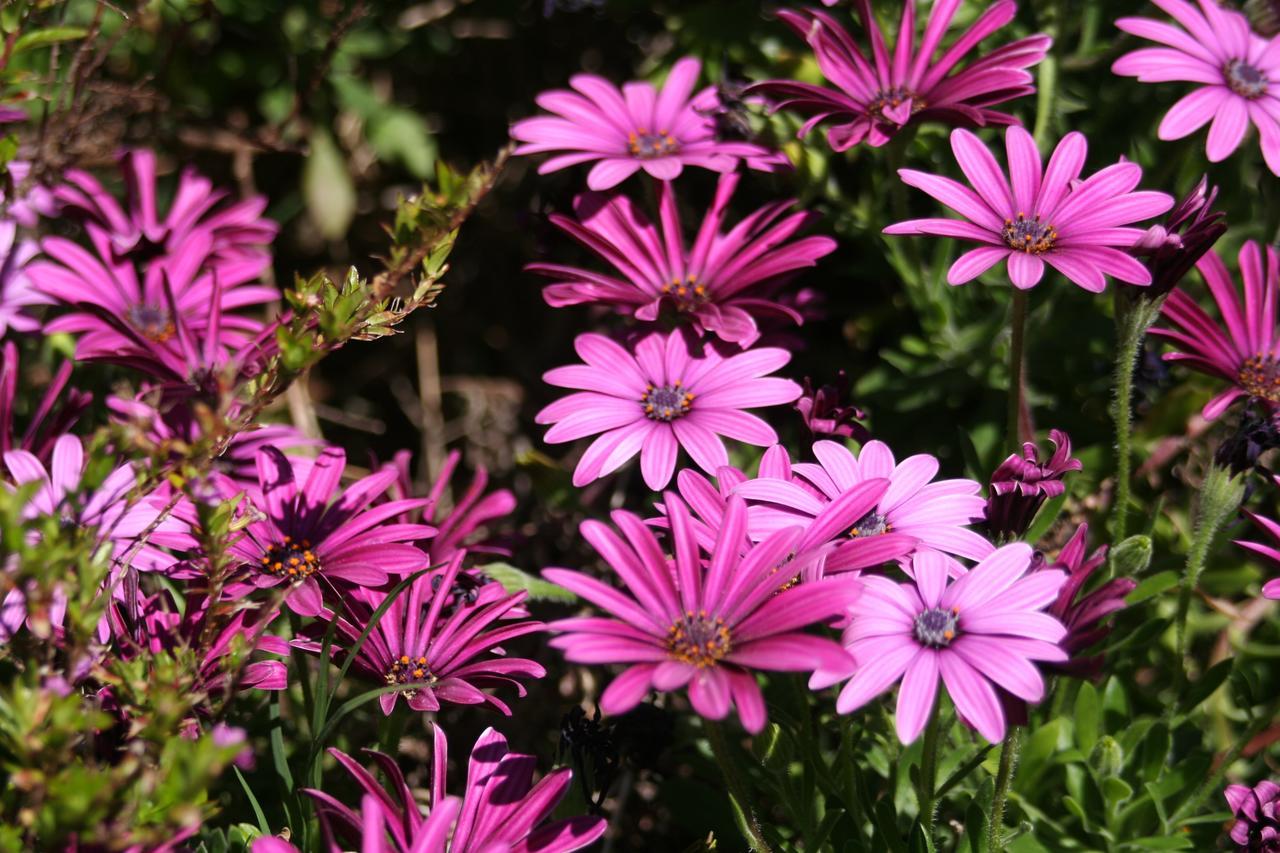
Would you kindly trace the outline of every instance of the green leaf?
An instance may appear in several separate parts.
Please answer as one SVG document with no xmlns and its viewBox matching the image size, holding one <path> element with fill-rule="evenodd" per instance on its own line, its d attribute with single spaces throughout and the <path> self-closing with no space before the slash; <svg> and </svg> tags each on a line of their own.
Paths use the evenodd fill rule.
<svg viewBox="0 0 1280 853">
<path fill-rule="evenodd" d="M 80 27 L 65 26 L 61 27 L 52 27 L 25 33 L 17 38 L 13 46 L 12 53 L 17 54 L 30 49 L 81 39 L 85 37 L 88 31 Z"/>
<path fill-rule="evenodd" d="M 1191 849 L 1195 846 L 1190 839 L 1184 836 L 1173 835 L 1175 836 L 1154 836 L 1135 839 L 1124 843 L 1121 847 L 1150 850 L 1182 850 Z"/>
<path fill-rule="evenodd" d="M 1029 543 L 1034 543 L 1040 540 L 1048 531 L 1060 515 L 1065 505 L 1067 494 L 1064 492 L 1045 503 L 1038 512 L 1032 524 L 1022 539 Z"/>
<path fill-rule="evenodd" d="M 1180 578 L 1179 572 L 1174 571 L 1164 571 L 1141 580 L 1125 599 L 1126 604 L 1131 606 L 1162 594 L 1178 585 Z"/>
<path fill-rule="evenodd" d="M 270 835 L 271 831 L 268 822 L 260 804 L 239 768 L 233 765 L 232 768 L 251 806 L 260 829 L 264 835 Z"/>
<path fill-rule="evenodd" d="M 323 236 L 329 239 L 338 239 L 345 235 L 356 211 L 356 192 L 345 158 L 330 134 L 326 130 L 318 129 L 312 135 L 302 177 L 304 198 L 309 216 Z"/>
<path fill-rule="evenodd" d="M 1234 658 L 1228 658 L 1214 665 L 1197 680 L 1185 694 L 1178 704 L 1179 710 L 1184 713 L 1190 713 L 1215 693 L 1229 677 L 1234 665 Z"/>
<path fill-rule="evenodd" d="M 1090 682 L 1083 682 L 1080 687 L 1075 704 L 1075 726 L 1076 742 L 1084 754 L 1089 755 L 1098 739 L 1099 719 L 1100 715 L 1098 698 L 1096 689 Z"/>
<path fill-rule="evenodd" d="M 560 586 L 527 573 L 520 569 L 505 563 L 498 562 L 480 566 L 478 570 L 501 584 L 508 593 L 523 591 L 528 593 L 530 599 L 536 601 L 549 601 L 572 604 L 578 600 L 575 594 Z"/>
</svg>

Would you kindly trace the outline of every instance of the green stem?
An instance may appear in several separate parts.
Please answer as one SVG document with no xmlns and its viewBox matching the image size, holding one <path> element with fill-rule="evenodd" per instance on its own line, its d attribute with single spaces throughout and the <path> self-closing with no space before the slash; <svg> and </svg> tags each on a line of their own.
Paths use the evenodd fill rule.
<svg viewBox="0 0 1280 853">
<path fill-rule="evenodd" d="M 937 756 L 940 722 L 940 714 L 936 700 L 924 733 L 918 790 L 919 816 L 927 836 L 932 841 L 935 825 L 936 797 Z"/>
<path fill-rule="evenodd" d="M 729 793 L 739 814 L 739 828 L 753 853 L 771 853 L 771 849 L 765 839 L 751 802 L 745 778 L 725 735 L 722 727 L 718 722 L 704 719 L 703 724 L 714 757 L 721 770 L 729 789 Z"/>
<path fill-rule="evenodd" d="M 1008 791 L 1016 766 L 1020 745 L 1020 728 L 1011 725 L 1003 742 L 988 827 L 987 848 L 990 853 L 999 853 L 1004 850 L 1003 831 L 1004 814 Z"/>
<path fill-rule="evenodd" d="M 1011 288 L 1012 294 L 1011 317 L 1010 321 L 1011 333 L 1009 370 L 1010 376 L 1006 428 L 1006 435 L 1011 451 L 1017 453 L 1020 447 L 1020 426 L 1023 390 L 1024 341 L 1028 298 L 1027 292 L 1018 288 Z"/>
</svg>

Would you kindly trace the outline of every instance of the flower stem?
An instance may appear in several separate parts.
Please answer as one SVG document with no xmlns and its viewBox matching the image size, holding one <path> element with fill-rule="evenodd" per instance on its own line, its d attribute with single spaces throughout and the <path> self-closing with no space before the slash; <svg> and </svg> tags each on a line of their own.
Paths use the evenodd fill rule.
<svg viewBox="0 0 1280 853">
<path fill-rule="evenodd" d="M 1186 681 L 1187 623 L 1192 595 L 1196 588 L 1209 551 L 1220 528 L 1236 510 L 1243 499 L 1244 476 L 1234 476 L 1228 468 L 1211 463 L 1201 487 L 1191 547 L 1188 553 L 1185 571 L 1181 581 L 1175 627 L 1178 681 L 1180 685 Z"/>
<path fill-rule="evenodd" d="M 1012 452 L 1016 453 L 1020 445 L 1020 428 L 1023 388 L 1024 343 L 1028 296 L 1026 291 L 1012 287 L 1012 299 L 1010 324 L 1011 330 L 1008 402 L 1006 429 L 1006 436 Z"/>
<path fill-rule="evenodd" d="M 1004 850 L 1004 845 L 1002 832 L 1006 799 L 1016 766 L 1020 745 L 1020 728 L 1011 725 L 1003 742 L 988 826 L 987 849 L 990 853 L 999 853 Z"/>
<path fill-rule="evenodd" d="M 726 737 L 721 724 L 715 721 L 704 719 L 703 724 L 714 757 L 721 770 L 729 789 L 730 798 L 735 806 L 740 830 L 753 853 L 771 853 L 771 849 L 764 836 L 750 799 L 745 779 Z"/>
<path fill-rule="evenodd" d="M 932 840 L 935 826 L 936 797 L 937 754 L 940 723 L 940 714 L 936 701 L 924 733 L 918 790 L 919 818 L 924 828 L 927 837 Z"/>
</svg>

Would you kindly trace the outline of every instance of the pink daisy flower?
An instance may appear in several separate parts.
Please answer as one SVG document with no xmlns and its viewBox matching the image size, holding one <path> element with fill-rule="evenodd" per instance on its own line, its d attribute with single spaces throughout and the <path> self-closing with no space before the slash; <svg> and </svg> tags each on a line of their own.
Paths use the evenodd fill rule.
<svg viewBox="0 0 1280 853">
<path fill-rule="evenodd" d="M 42 395 L 37 399 L 32 389 L 24 388 L 19 396 L 19 378 L 22 372 L 17 348 L 13 341 L 6 341 L 0 349 L 0 456 L 14 449 L 26 450 L 43 463 L 48 464 L 56 441 L 70 430 L 92 402 L 92 393 L 68 386 L 73 368 L 72 361 L 64 361 L 49 381 Z M 29 407 L 26 427 L 19 433 L 15 423 L 15 412 L 24 402 Z"/>
<path fill-rule="evenodd" d="M 625 592 L 575 571 L 546 568 L 542 574 L 608 613 L 609 617 L 577 617 L 550 623 L 549 628 L 563 633 L 550 642 L 572 662 L 587 664 L 615 663 L 628 665 L 603 693 L 599 703 L 606 714 L 622 714 L 635 707 L 650 690 L 665 692 L 686 688 L 694 711 L 706 719 L 723 720 L 734 708 L 745 729 L 756 734 L 767 722 L 765 703 L 755 676 L 756 670 L 838 673 L 831 682 L 852 670 L 852 662 L 836 642 L 798 630 L 845 614 L 859 595 L 860 581 L 851 578 L 829 579 L 790 588 L 791 574 L 777 570 L 802 538 L 798 526 L 777 532 L 743 554 L 740 545 L 746 534 L 746 506 L 740 498 L 731 496 L 709 564 L 704 564 L 688 510 L 681 499 L 670 492 L 663 497 L 670 525 L 674 565 L 666 556 L 650 528 L 630 512 L 616 511 L 612 516 L 621 537 L 606 525 L 590 520 L 582 524 L 581 533 L 617 573 L 626 588 Z"/>
<path fill-rule="evenodd" d="M 870 35 L 872 60 L 868 60 L 848 32 L 829 14 L 816 10 L 779 10 L 777 16 L 808 43 L 823 74 L 836 89 L 793 81 L 769 80 L 748 89 L 784 99 L 775 107 L 796 109 L 811 116 L 798 133 L 802 137 L 821 122 L 833 123 L 826 136 L 833 150 L 843 151 L 864 141 L 873 146 L 885 145 L 900 129 L 915 121 L 938 120 L 954 125 L 977 126 L 1017 124 L 1017 118 L 989 107 L 1034 92 L 1032 75 L 1025 69 L 1041 61 L 1053 40 L 1041 34 L 1007 44 L 957 70 L 961 62 L 981 41 L 1010 22 L 1016 13 L 1016 2 L 1005 0 L 991 4 L 957 40 L 935 60 L 951 22 L 964 0 L 939 0 L 933 4 L 919 47 L 915 43 L 916 0 L 906 1 L 894 51 L 888 50 L 885 37 L 872 11 L 870 0 L 858 0 L 859 13 Z"/>
<path fill-rule="evenodd" d="M 702 66 L 697 59 L 687 57 L 675 62 L 660 92 L 647 82 L 629 82 L 620 89 L 598 75 L 578 74 L 569 80 L 573 91 L 557 90 L 541 93 L 535 101 L 550 114 L 520 120 L 511 127 L 511 136 L 521 144 L 515 150 L 516 155 L 559 152 L 539 166 L 540 175 L 595 160 L 587 180 L 590 190 L 606 191 L 642 169 L 656 179 L 669 181 L 679 176 L 686 165 L 722 172 L 732 172 L 743 158 L 751 168 L 771 171 L 787 163 L 784 156 L 753 143 L 720 139 L 714 112 L 721 102 L 713 86 L 692 94 Z"/>
<path fill-rule="evenodd" d="M 1267 167 L 1280 176 L 1280 35 L 1266 39 L 1252 32 L 1247 17 L 1212 0 L 1198 0 L 1199 10 L 1186 0 L 1153 0 L 1154 4 L 1174 18 L 1181 28 L 1161 21 L 1132 17 L 1117 19 L 1119 29 L 1162 46 L 1132 51 L 1117 60 L 1111 68 L 1115 74 L 1135 77 L 1143 83 L 1182 82 L 1202 84 L 1173 105 L 1158 127 L 1158 137 L 1164 140 L 1182 139 L 1212 121 L 1205 148 L 1211 162 L 1224 160 L 1238 148 L 1251 124 L 1257 128 Z"/>
<path fill-rule="evenodd" d="M 631 352 L 601 334 L 582 334 L 575 339 L 575 348 L 586 364 L 555 368 L 543 375 L 548 384 L 579 390 L 545 407 L 535 418 L 539 424 L 555 424 L 544 437 L 548 443 L 560 443 L 602 433 L 584 453 L 575 470 L 572 483 L 579 487 L 614 471 L 638 453 L 645 483 L 653 490 L 661 490 L 672 478 L 679 449 L 683 447 L 697 465 L 710 474 L 729 462 L 721 436 L 761 447 L 777 443 L 776 433 L 765 421 L 743 409 L 791 403 L 802 393 L 793 381 L 767 376 L 789 362 L 791 353 L 779 348 L 759 348 L 722 358 L 710 345 L 695 344 L 685 334 L 655 332 L 640 340 Z"/>
<path fill-rule="evenodd" d="M 25 311 L 30 307 L 49 303 L 50 299 L 33 287 L 24 268 L 39 251 L 37 244 L 29 239 L 19 240 L 17 236 L 17 223 L 10 219 L 0 219 L 0 340 L 10 331 L 27 332 L 39 330 L 41 326 L 40 321 Z"/>
<path fill-rule="evenodd" d="M 1280 288 L 1280 260 L 1275 249 L 1268 245 L 1264 252 L 1256 241 L 1247 241 L 1240 249 L 1239 262 L 1244 294 L 1243 304 L 1224 262 L 1215 251 L 1206 253 L 1197 264 L 1223 319 L 1218 325 L 1182 288 L 1172 291 L 1162 307 L 1162 315 L 1174 328 L 1151 328 L 1149 333 L 1168 339 L 1176 349 L 1163 355 L 1165 361 L 1183 362 L 1192 369 L 1226 380 L 1230 385 L 1204 405 L 1203 416 L 1210 420 L 1216 419 L 1241 395 L 1262 401 L 1269 410 L 1275 410 L 1280 401 L 1280 340 L 1277 336 L 1277 292 Z"/>
<path fill-rule="evenodd" d="M 1265 558 L 1275 565 L 1280 565 L 1280 522 L 1259 515 L 1248 510 L 1244 510 L 1244 514 L 1267 535 L 1272 544 L 1242 540 L 1234 540 L 1236 544 Z M 1263 596 L 1270 599 L 1280 599 L 1280 577 L 1267 581 L 1262 588 Z"/>
<path fill-rule="evenodd" d="M 691 247 L 686 246 L 673 183 L 663 182 L 660 199 L 660 218 L 657 226 L 625 196 L 584 193 L 575 199 L 576 220 L 556 214 L 550 221 L 610 263 L 620 275 L 609 275 L 557 264 L 535 263 L 525 269 L 556 280 L 544 289 L 544 299 L 554 307 L 591 303 L 611 305 L 648 323 L 657 319 L 664 306 L 690 318 L 698 331 L 708 330 L 726 341 L 748 347 L 760 337 L 756 316 L 776 315 L 802 325 L 802 315 L 774 297 L 800 268 L 810 267 L 837 247 L 833 239 L 815 235 L 791 241 L 792 236 L 819 217 L 806 211 L 787 212 L 795 200 L 778 201 L 756 211 L 726 233 L 722 228 L 738 178 L 736 174 L 721 176 L 712 208 L 707 211 Z"/>
<path fill-rule="evenodd" d="M 1044 698 L 1044 683 L 1034 661 L 1065 661 L 1067 656 L 1057 644 L 1067 632 L 1059 621 L 1042 611 L 1055 600 L 1066 576 L 1059 570 L 1042 570 L 1025 576 L 1032 560 L 1032 549 L 1022 542 L 1003 546 L 957 580 L 948 583 L 948 561 L 940 554 L 925 551 L 914 556 L 914 583 L 900 584 L 883 577 L 863 577 L 866 589 L 843 636 L 846 647 L 861 665 L 839 694 L 837 711 L 846 714 L 858 709 L 901 680 L 896 712 L 896 731 L 904 744 L 916 740 L 934 709 L 939 677 L 962 717 L 991 743 L 1004 738 L 1006 722 L 995 687 L 1033 704 Z"/>
<path fill-rule="evenodd" d="M 957 238 L 984 244 L 961 255 L 948 271 L 947 281 L 953 285 L 965 284 L 1001 261 L 1006 261 L 1011 283 L 1022 290 L 1033 287 L 1041 280 L 1046 262 L 1085 290 L 1103 292 L 1108 274 L 1129 284 L 1150 285 L 1151 273 L 1126 251 L 1145 235 L 1142 229 L 1127 226 L 1159 215 L 1174 206 L 1172 197 L 1164 193 L 1134 190 L 1143 175 L 1140 165 L 1122 160 L 1080 181 L 1087 151 L 1086 137 L 1076 131 L 1062 138 L 1045 168 L 1031 135 L 1016 125 L 1007 129 L 1005 139 L 1011 182 L 985 145 L 971 132 L 959 128 L 951 133 L 951 148 L 972 189 L 948 178 L 907 169 L 898 170 L 905 183 L 922 190 L 965 218 L 960 220 L 940 218 L 912 220 L 885 227 L 886 234 L 925 234 Z"/>
<path fill-rule="evenodd" d="M 992 554 L 993 544 L 967 526 L 983 521 L 985 504 L 979 482 L 966 479 L 934 480 L 939 468 L 938 460 L 929 454 L 916 454 L 898 463 L 888 445 L 876 440 L 866 443 L 857 456 L 841 443 L 825 440 L 811 446 L 818 463 L 792 463 L 780 447 L 778 464 L 757 478 L 741 484 L 734 490 L 750 502 L 750 533 L 757 540 L 792 525 L 807 525 L 825 512 L 829 504 L 870 480 L 887 479 L 890 485 L 874 507 L 847 529 L 845 540 L 826 561 L 826 571 L 840 571 L 862 566 L 849 565 L 851 559 L 861 563 L 862 540 L 894 534 L 914 540 L 912 551 L 935 550 L 978 561 Z"/>
</svg>

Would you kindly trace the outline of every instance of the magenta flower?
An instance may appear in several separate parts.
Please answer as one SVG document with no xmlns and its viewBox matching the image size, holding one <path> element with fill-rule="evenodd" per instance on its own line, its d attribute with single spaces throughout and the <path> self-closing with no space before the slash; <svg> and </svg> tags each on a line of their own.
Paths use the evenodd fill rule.
<svg viewBox="0 0 1280 853">
<path fill-rule="evenodd" d="M 558 152 L 539 166 L 540 175 L 578 164 L 595 161 L 586 181 L 590 190 L 608 190 L 641 169 L 659 180 L 669 181 L 679 176 L 686 165 L 722 172 L 732 172 L 743 158 L 751 168 L 771 171 L 787 163 L 785 157 L 753 143 L 719 139 L 714 112 L 720 101 L 714 86 L 692 95 L 702 65 L 697 59 L 686 57 L 674 63 L 660 93 L 648 82 L 629 82 L 620 89 L 598 75 L 578 74 L 569 80 L 573 91 L 555 90 L 539 94 L 537 104 L 551 114 L 519 120 L 511 128 L 511 136 L 521 144 L 515 150 L 516 155 Z"/>
<path fill-rule="evenodd" d="M 1158 128 L 1158 137 L 1164 140 L 1182 139 L 1212 121 L 1205 150 L 1210 161 L 1218 162 L 1231 155 L 1241 143 L 1250 125 L 1256 126 L 1267 167 L 1280 176 L 1280 37 L 1264 38 L 1252 32 L 1246 16 L 1210 0 L 1199 0 L 1199 11 L 1187 0 L 1152 0 L 1182 27 L 1160 21 L 1127 16 L 1115 22 L 1121 30 L 1162 45 L 1133 51 L 1116 60 L 1111 69 L 1115 74 L 1135 77 L 1143 83 L 1186 82 L 1201 85 L 1180 100 L 1167 113 Z"/>
<path fill-rule="evenodd" d="M 356 654 L 353 668 L 376 683 L 407 686 L 402 693 L 385 693 L 379 700 L 384 714 L 390 715 L 401 695 L 413 711 L 438 711 L 444 702 L 469 705 L 488 704 L 510 717 L 509 705 L 481 688 L 511 686 L 523 697 L 526 691 L 518 678 L 543 678 L 545 669 L 532 660 L 504 656 L 500 646 L 509 640 L 542 630 L 543 624 L 535 621 L 509 621 L 527 594 L 506 595 L 498 584 L 485 585 L 483 597 L 470 604 L 454 594 L 465 552 L 458 552 L 446 570 L 422 574 L 392 602 Z M 388 593 L 381 589 L 357 588 L 344 595 L 333 652 L 338 659 L 347 656 L 367 628 L 375 610 L 386 600 Z M 302 642 L 301 647 L 318 654 L 323 648 L 319 642 Z"/>
<path fill-rule="evenodd" d="M 933 4 L 919 47 L 915 43 L 915 0 L 906 1 L 895 47 L 891 53 L 868 0 L 858 0 L 859 13 L 870 35 L 872 59 L 868 60 L 851 35 L 829 14 L 816 10 L 779 10 L 778 17 L 809 43 L 822 74 L 836 89 L 793 81 L 770 80 L 749 88 L 782 99 L 776 108 L 790 108 L 811 115 L 798 134 L 803 137 L 817 124 L 829 122 L 828 142 L 835 151 L 843 151 L 864 141 L 873 146 L 883 146 L 902 128 L 915 121 L 939 120 L 952 125 L 977 126 L 1017 124 L 1016 117 L 990 109 L 994 105 L 1035 92 L 1032 75 L 1026 69 L 1042 60 L 1053 40 L 1041 34 L 1007 44 L 957 70 L 958 66 L 981 41 L 1010 22 L 1016 13 L 1016 2 L 1005 0 L 991 4 L 941 56 L 934 60 L 962 0 L 942 0 Z"/>
<path fill-rule="evenodd" d="M 7 170 L 16 194 L 11 200 L 7 200 L 5 191 L 0 187 L 0 203 L 5 203 L 4 212 L 22 228 L 35 229 L 38 225 L 41 217 L 53 217 L 57 212 L 57 204 L 53 194 L 48 188 L 32 181 L 31 176 L 31 162 L 22 160 L 15 160 L 8 163 Z"/>
<path fill-rule="evenodd" d="M 1137 586 L 1132 578 L 1113 578 L 1084 592 L 1094 573 L 1105 564 L 1109 547 L 1102 545 L 1089 554 L 1087 547 L 1088 525 L 1082 523 L 1052 562 L 1039 561 L 1041 569 L 1060 570 L 1066 573 L 1066 580 L 1047 612 L 1062 622 L 1067 632 L 1060 644 L 1069 657 L 1068 662 L 1049 664 L 1048 669 L 1078 677 L 1096 679 L 1102 675 L 1103 654 L 1086 655 L 1088 651 L 1110 635 L 1112 626 L 1103 624 L 1104 620 L 1126 607 L 1125 597 Z"/>
<path fill-rule="evenodd" d="M 824 384 L 815 389 L 809 377 L 805 377 L 801 396 L 794 405 L 812 436 L 836 436 L 853 439 L 861 443 L 871 440 L 871 434 L 862 422 L 868 416 L 862 409 L 846 401 L 849 391 L 849 380 L 844 370 L 838 370 L 835 382 Z"/>
<path fill-rule="evenodd" d="M 673 183 L 662 183 L 659 222 L 657 226 L 625 196 L 585 193 L 575 198 L 576 219 L 553 214 L 550 221 L 610 263 L 620 275 L 610 275 L 557 264 L 533 263 L 525 269 L 556 280 L 544 289 L 544 299 L 554 307 L 581 304 L 607 304 L 649 323 L 657 319 L 664 306 L 691 319 L 696 329 L 712 332 L 725 341 L 749 347 L 760 337 L 756 316 L 780 316 L 800 325 L 804 318 L 774 297 L 799 269 L 813 265 L 836 248 L 835 240 L 815 235 L 792 241 L 794 235 L 819 217 L 802 210 L 786 214 L 795 200 L 776 202 L 760 209 L 729 231 L 722 228 L 738 178 L 736 174 L 721 176 L 713 205 L 704 217 L 692 246 L 686 246 Z"/>
<path fill-rule="evenodd" d="M 430 536 L 434 529 L 420 524 L 385 523 L 402 513 L 423 503 L 419 500 L 396 501 L 370 506 L 395 480 L 395 471 L 383 468 L 340 491 L 339 482 L 345 466 L 345 452 L 329 446 L 314 461 L 291 459 L 274 447 L 266 447 L 257 452 L 258 488 L 247 490 L 246 502 L 263 517 L 246 525 L 243 536 L 229 550 L 245 564 L 245 580 L 228 586 L 228 595 L 239 597 L 255 589 L 287 585 L 285 601 L 291 609 L 304 617 L 321 614 L 325 588 L 336 594 L 351 595 L 351 587 L 377 587 L 387 583 L 389 576 L 410 573 L 427 565 L 427 554 L 407 543 Z M 223 474 L 214 478 L 225 500 L 242 492 L 242 486 Z"/>
<path fill-rule="evenodd" d="M 21 436 L 15 431 L 15 409 L 19 399 L 17 393 L 21 368 L 17 348 L 12 341 L 6 341 L 0 349 L 0 456 L 12 450 L 19 449 L 29 452 L 44 464 L 48 464 L 57 439 L 68 432 L 92 401 L 92 393 L 68 387 L 73 365 L 68 360 L 62 363 L 37 403 L 32 394 L 32 407 L 27 425 Z M 24 388 L 24 398 L 28 396 Z"/>
<path fill-rule="evenodd" d="M 562 634 L 551 641 L 571 662 L 587 664 L 616 663 L 628 666 L 601 695 L 600 705 L 605 714 L 623 714 L 636 706 L 650 689 L 665 692 L 686 688 L 694 711 L 706 719 L 722 720 L 734 709 L 746 730 L 756 734 L 768 722 L 765 704 L 755 676 L 756 670 L 849 673 L 853 663 L 835 641 L 801 632 L 801 628 L 844 615 L 860 593 L 860 581 L 850 578 L 828 579 L 791 587 L 792 573 L 778 570 L 802 538 L 800 527 L 779 531 L 743 554 L 741 545 L 746 535 L 746 508 L 742 499 L 732 495 L 708 566 L 703 563 L 687 506 L 678 496 L 667 492 L 663 499 L 670 524 L 673 567 L 651 531 L 639 518 L 620 509 L 611 516 L 622 536 L 600 522 L 588 520 L 581 525 L 581 534 L 611 566 L 625 585 L 625 593 L 578 572 L 547 568 L 542 575 L 610 614 L 606 617 L 579 617 L 559 620 L 548 626 Z"/>
<path fill-rule="evenodd" d="M 123 208 L 95 177 L 79 169 L 66 172 L 65 184 L 55 189 L 54 196 L 64 212 L 81 219 L 105 258 L 146 261 L 158 255 L 182 255 L 195 232 L 207 232 L 211 245 L 207 260 L 210 269 L 247 264 L 254 268 L 249 278 L 257 278 L 270 262 L 269 247 L 279 230 L 278 224 L 262 216 L 268 202 L 261 196 L 227 204 L 228 192 L 215 189 L 211 181 L 189 168 L 183 171 L 167 213 L 162 214 L 157 206 L 156 159 L 154 152 L 140 148 L 122 152 L 117 159 L 125 182 L 126 204 Z"/>
<path fill-rule="evenodd" d="M 1275 565 L 1280 565 L 1280 522 L 1259 515 L 1248 510 L 1244 510 L 1244 514 L 1266 533 L 1272 544 L 1240 540 L 1234 540 L 1236 544 L 1254 553 L 1262 556 Z M 1263 596 L 1270 599 L 1280 599 L 1280 577 L 1266 582 L 1262 588 Z"/>
<path fill-rule="evenodd" d="M 985 512 L 985 517 L 989 533 L 998 538 L 1018 538 L 1029 529 L 1036 514 L 1047 499 L 1063 494 L 1065 487 L 1063 480 L 1068 472 L 1082 470 L 1081 460 L 1071 457 L 1071 444 L 1069 436 L 1061 430 L 1053 429 L 1048 436 L 1054 450 L 1044 462 L 1040 462 L 1038 449 L 1034 442 L 1024 442 L 1022 455 L 1012 454 L 1003 461 L 992 474 Z"/>
<path fill-rule="evenodd" d="M 1023 290 L 1037 285 L 1048 263 L 1077 285 L 1092 292 L 1104 291 L 1106 274 L 1135 285 L 1150 285 L 1151 273 L 1127 252 L 1145 233 L 1129 224 L 1157 216 L 1173 207 L 1173 199 L 1162 192 L 1134 191 L 1143 173 L 1138 164 L 1122 160 L 1080 181 L 1087 150 L 1086 138 L 1076 131 L 1062 138 L 1045 168 L 1031 135 L 1017 126 L 1006 129 L 1005 141 L 1012 185 L 989 150 L 971 133 L 960 128 L 951 133 L 951 145 L 960 167 L 973 189 L 948 178 L 907 169 L 898 170 L 904 182 L 924 191 L 965 218 L 960 220 L 942 218 L 911 220 L 884 228 L 886 234 L 924 234 L 951 237 L 984 244 L 961 255 L 947 273 L 951 285 L 964 284 L 1005 259 L 1011 284 Z"/>
<path fill-rule="evenodd" d="M 1280 786 L 1266 779 L 1253 788 L 1237 784 L 1227 785 L 1224 795 L 1235 819 L 1229 834 L 1238 851 L 1250 853 L 1275 853 L 1280 850 L 1280 815 L 1277 810 L 1280 805 Z"/>
<path fill-rule="evenodd" d="M 758 348 L 723 358 L 709 345 L 694 344 L 685 334 L 655 332 L 640 340 L 631 352 L 601 334 L 580 334 L 575 340 L 575 349 L 586 364 L 556 368 L 543 375 L 548 384 L 578 390 L 542 409 L 535 418 L 539 424 L 554 424 L 544 438 L 549 443 L 560 443 L 602 433 L 583 454 L 572 477 L 576 487 L 611 473 L 639 452 L 643 480 L 653 490 L 661 490 L 671 479 L 680 447 L 708 474 L 729 463 L 721 436 L 762 447 L 776 443 L 777 435 L 767 423 L 743 409 L 789 403 L 799 397 L 800 387 L 790 380 L 766 376 L 789 362 L 791 353 L 778 348 Z"/>
<path fill-rule="evenodd" d="M 1024 577 L 1031 562 L 1032 549 L 1022 542 L 1002 546 L 964 575 L 948 584 L 948 561 L 937 552 L 919 552 L 914 557 L 914 583 L 898 584 L 884 577 L 864 576 L 865 591 L 844 634 L 845 645 L 860 666 L 838 696 L 837 712 L 850 714 L 901 680 L 896 713 L 897 734 L 905 744 L 916 740 L 933 711 L 939 677 L 961 716 L 990 742 L 1000 742 L 1007 726 L 995 686 L 1033 704 L 1043 699 L 1044 683 L 1033 661 L 1064 661 L 1067 655 L 1056 645 L 1066 633 L 1060 621 L 1041 611 L 1054 601 L 1066 577 L 1061 571 L 1043 570 Z"/>
<path fill-rule="evenodd" d="M 1274 248 L 1267 245 L 1264 259 L 1262 250 L 1256 241 L 1246 241 L 1239 251 L 1239 263 L 1244 293 L 1243 305 L 1225 264 L 1215 251 L 1206 253 L 1197 264 L 1222 317 L 1223 325 L 1218 324 L 1183 290 L 1175 289 L 1162 306 L 1162 315 L 1171 323 L 1172 328 L 1153 327 L 1149 332 L 1170 341 L 1176 350 L 1164 353 L 1163 360 L 1182 362 L 1194 370 L 1226 380 L 1230 385 L 1204 405 L 1203 416 L 1210 420 L 1217 419 L 1238 397 L 1245 396 L 1261 401 L 1270 412 L 1280 404 L 1280 364 L 1277 351 L 1280 345 L 1277 335 L 1277 293 L 1280 288 L 1280 261 Z"/>
<path fill-rule="evenodd" d="M 24 311 L 32 306 L 46 304 L 51 300 L 33 287 L 25 268 L 30 261 L 39 251 L 35 242 L 28 239 L 19 240 L 17 236 L 17 223 L 11 219 L 0 219 L 0 338 L 4 338 L 8 331 L 23 332 L 37 331 L 41 322 Z"/>
<path fill-rule="evenodd" d="M 534 756 L 510 752 L 506 739 L 491 728 L 485 730 L 473 746 L 467 766 L 466 790 L 461 800 L 445 795 L 448 743 L 440 726 L 435 724 L 428 807 L 425 817 L 400 769 L 389 755 L 370 750 L 365 750 L 391 782 L 389 791 L 352 757 L 334 748 L 327 750 L 350 773 L 364 794 L 362 815 L 326 793 L 312 789 L 303 789 L 313 798 L 327 839 L 335 850 L 363 842 L 365 853 L 495 853 L 499 851 L 537 851 L 541 853 L 567 853 L 587 847 L 606 832 L 607 822 L 601 817 L 580 816 L 546 822 L 570 788 L 573 773 L 568 767 L 555 770 L 532 783 L 538 765 Z M 381 813 L 380 819 L 370 820 L 370 805 Z"/>
<path fill-rule="evenodd" d="M 750 533 L 757 540 L 794 524 L 806 525 L 823 514 L 829 504 L 869 480 L 888 479 L 890 486 L 872 508 L 847 529 L 845 540 L 826 561 L 826 571 L 840 571 L 867 565 L 859 556 L 863 540 L 895 536 L 915 540 L 910 552 L 931 549 L 975 560 L 986 558 L 994 549 L 990 542 L 967 526 L 982 520 L 984 505 L 979 482 L 965 479 L 934 480 L 939 468 L 937 458 L 927 454 L 914 455 L 897 464 L 890 448 L 881 441 L 869 441 L 857 456 L 841 444 L 826 439 L 811 446 L 818 463 L 791 463 L 785 452 L 780 449 L 780 465 L 734 490 L 750 501 Z"/>
</svg>

